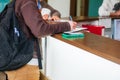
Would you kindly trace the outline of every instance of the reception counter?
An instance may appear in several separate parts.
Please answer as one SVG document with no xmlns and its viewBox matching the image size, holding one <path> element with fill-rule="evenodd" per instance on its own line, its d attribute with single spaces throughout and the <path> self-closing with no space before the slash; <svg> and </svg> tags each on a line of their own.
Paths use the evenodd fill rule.
<svg viewBox="0 0 120 80">
<path fill-rule="evenodd" d="M 57 34 L 49 37 L 47 37 L 47 56 L 46 75 L 53 80 L 120 80 L 120 75 L 119 77 L 120 71 L 120 42 L 115 40 L 109 39 L 111 38 L 106 38 L 101 36 L 86 32 L 84 32 L 85 36 L 83 39 L 68 40 L 62 38 L 61 34 Z"/>
<path fill-rule="evenodd" d="M 98 35 L 83 31 L 83 32 L 85 35 L 85 37 L 81 39 L 75 39 L 71 40 L 62 38 L 61 34 L 57 34 L 50 36 L 49 35 L 46 39 L 46 64 L 45 69 L 46 76 L 47 76 L 52 80 L 120 80 L 120 41 L 115 40 L 105 37 L 100 36 Z M 93 19 L 93 21 L 95 20 L 97 19 Z M 91 22 L 90 18 L 89 19 Z M 86 21 L 88 20 L 83 20 Z M 80 23 L 80 20 L 79 21 Z"/>
<path fill-rule="evenodd" d="M 51 37 L 53 37 L 60 40 L 70 44 L 77 47 L 85 50 L 94 54 L 102 57 L 109 60 L 114 62 L 118 64 L 120 64 L 120 41 L 112 40 L 114 39 L 106 38 L 101 36 L 86 32 L 84 32 L 85 36 L 83 39 L 68 40 L 62 38 L 61 34 L 58 34 Z"/>
</svg>

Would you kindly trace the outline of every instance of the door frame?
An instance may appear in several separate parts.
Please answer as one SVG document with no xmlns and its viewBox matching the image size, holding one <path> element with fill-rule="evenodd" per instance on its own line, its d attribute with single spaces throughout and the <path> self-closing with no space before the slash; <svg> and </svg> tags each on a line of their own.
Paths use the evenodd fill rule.
<svg viewBox="0 0 120 80">
<path fill-rule="evenodd" d="M 81 6 L 80 16 L 88 16 L 88 12 L 89 0 L 81 0 L 82 7 L 81 5 L 80 8 Z M 70 0 L 70 15 L 73 16 L 77 16 L 77 0 Z"/>
</svg>

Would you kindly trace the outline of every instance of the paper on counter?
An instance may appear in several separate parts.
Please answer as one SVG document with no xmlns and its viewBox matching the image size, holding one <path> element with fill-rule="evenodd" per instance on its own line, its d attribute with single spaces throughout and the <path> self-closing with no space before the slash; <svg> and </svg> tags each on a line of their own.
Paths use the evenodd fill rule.
<svg viewBox="0 0 120 80">
<path fill-rule="evenodd" d="M 73 33 L 78 31 L 87 29 L 88 28 L 78 27 L 77 28 L 71 31 L 67 31 L 63 33 Z"/>
</svg>

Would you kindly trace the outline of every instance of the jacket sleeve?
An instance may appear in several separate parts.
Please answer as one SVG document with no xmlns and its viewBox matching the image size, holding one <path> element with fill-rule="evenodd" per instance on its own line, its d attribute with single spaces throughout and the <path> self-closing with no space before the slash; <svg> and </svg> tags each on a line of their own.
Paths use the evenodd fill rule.
<svg viewBox="0 0 120 80">
<path fill-rule="evenodd" d="M 53 35 L 51 34 L 59 33 L 70 30 L 70 26 L 68 22 L 63 22 L 55 24 L 49 24 L 45 21 L 43 19 L 37 7 L 37 6 L 36 2 L 30 1 L 26 1 L 22 7 L 21 5 L 21 13 L 24 19 L 25 23 L 29 28 L 34 36 L 39 37 L 37 38 L 42 37 L 48 35 Z"/>
</svg>

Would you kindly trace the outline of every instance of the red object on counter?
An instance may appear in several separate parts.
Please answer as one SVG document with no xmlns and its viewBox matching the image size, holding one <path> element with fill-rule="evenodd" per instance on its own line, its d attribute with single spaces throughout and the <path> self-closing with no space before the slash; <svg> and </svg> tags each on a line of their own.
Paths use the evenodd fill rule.
<svg viewBox="0 0 120 80">
<path fill-rule="evenodd" d="M 94 25 L 86 24 L 84 24 L 81 26 L 87 28 L 88 31 L 95 34 L 103 36 L 104 34 L 104 28 L 106 27 L 102 26 Z"/>
</svg>

